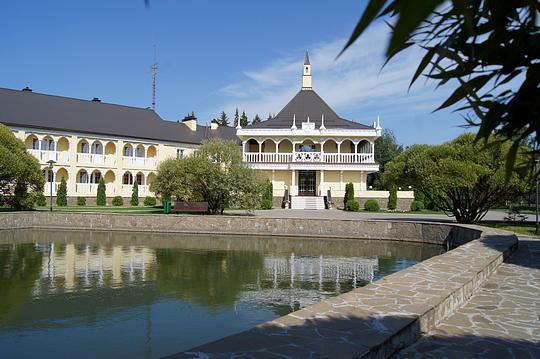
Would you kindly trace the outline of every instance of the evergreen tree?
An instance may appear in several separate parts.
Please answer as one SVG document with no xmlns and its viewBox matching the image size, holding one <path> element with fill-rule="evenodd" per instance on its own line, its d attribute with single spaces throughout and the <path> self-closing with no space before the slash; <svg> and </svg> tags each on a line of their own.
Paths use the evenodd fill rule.
<svg viewBox="0 0 540 359">
<path fill-rule="evenodd" d="M 239 118 L 239 114 L 238 109 L 237 107 L 235 112 L 234 119 L 234 126 L 235 128 L 238 124 Z"/>
<path fill-rule="evenodd" d="M 229 126 L 229 120 L 227 114 L 223 111 L 222 110 L 219 117 L 220 118 L 216 120 L 219 126 L 223 126 L 224 127 Z"/>
<path fill-rule="evenodd" d="M 105 206 L 106 204 L 106 188 L 103 177 L 101 177 L 98 184 L 97 193 L 96 204 L 99 206 Z"/>
<path fill-rule="evenodd" d="M 389 210 L 395 210 L 397 207 L 397 189 L 395 185 L 393 185 L 392 187 L 391 185 L 388 202 L 388 206 L 387 206 Z"/>
<path fill-rule="evenodd" d="M 269 113 L 267 119 L 267 120 L 271 120 L 273 117 L 271 113 Z"/>
<path fill-rule="evenodd" d="M 344 205 L 349 201 L 355 199 L 354 194 L 354 187 L 353 183 L 350 182 L 346 184 L 345 190 Z"/>
<path fill-rule="evenodd" d="M 244 127 L 249 125 L 249 121 L 247 116 L 245 112 L 244 110 L 240 118 L 240 124 L 243 128 Z"/>
<path fill-rule="evenodd" d="M 256 114 L 252 121 L 252 124 L 259 123 L 263 120 L 258 116 L 260 115 Z"/>
<path fill-rule="evenodd" d="M 64 178 L 62 178 L 61 181 L 60 185 L 57 192 L 56 201 L 57 206 L 67 206 L 67 186 L 66 182 Z"/>
<path fill-rule="evenodd" d="M 139 204 L 138 188 L 138 184 L 137 181 L 134 181 L 133 186 L 131 200 L 130 202 L 132 206 L 138 206 Z"/>
</svg>

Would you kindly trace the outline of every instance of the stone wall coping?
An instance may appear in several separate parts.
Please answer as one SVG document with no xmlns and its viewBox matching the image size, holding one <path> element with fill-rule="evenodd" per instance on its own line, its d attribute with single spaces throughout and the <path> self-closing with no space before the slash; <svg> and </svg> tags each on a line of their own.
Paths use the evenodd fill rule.
<svg viewBox="0 0 540 359">
<path fill-rule="evenodd" d="M 385 239 L 394 236 L 394 240 L 412 241 L 460 246 L 441 255 L 436 256 L 363 287 L 302 309 L 256 327 L 192 349 L 182 353 L 173 354 L 171 358 L 295 357 L 385 358 L 416 341 L 422 333 L 428 331 L 463 305 L 517 246 L 517 237 L 509 232 L 470 225 L 445 224 L 383 220 L 352 220 L 278 219 L 238 216 L 180 216 L 73 213 L 20 212 L 0 214 L 0 229 L 27 228 L 79 229 L 149 231 L 234 234 L 250 234 L 284 236 L 312 236 L 334 238 Z"/>
</svg>

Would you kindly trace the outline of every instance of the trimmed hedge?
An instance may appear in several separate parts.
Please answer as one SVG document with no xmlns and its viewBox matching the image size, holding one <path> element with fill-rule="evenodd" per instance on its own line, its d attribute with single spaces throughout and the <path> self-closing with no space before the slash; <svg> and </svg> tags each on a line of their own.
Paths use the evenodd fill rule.
<svg viewBox="0 0 540 359">
<path fill-rule="evenodd" d="M 411 204 L 410 209 L 412 211 L 420 211 L 424 209 L 424 204 L 423 202 L 418 200 L 414 200 Z"/>
<path fill-rule="evenodd" d="M 366 201 L 364 205 L 364 209 L 367 211 L 375 212 L 380 210 L 379 202 L 373 199 L 370 199 Z"/>
<path fill-rule="evenodd" d="M 86 206 L 86 197 L 77 197 L 77 206 Z"/>
<path fill-rule="evenodd" d="M 143 202 L 144 206 L 155 206 L 157 202 L 155 197 L 147 196 L 146 196 Z"/>
<path fill-rule="evenodd" d="M 349 200 L 345 205 L 345 210 L 348 211 L 358 212 L 360 210 L 360 206 L 359 202 L 353 199 L 351 200 Z"/>
<path fill-rule="evenodd" d="M 115 196 L 112 200 L 112 205 L 115 206 L 123 206 L 123 201 L 124 203 L 122 196 Z"/>
</svg>

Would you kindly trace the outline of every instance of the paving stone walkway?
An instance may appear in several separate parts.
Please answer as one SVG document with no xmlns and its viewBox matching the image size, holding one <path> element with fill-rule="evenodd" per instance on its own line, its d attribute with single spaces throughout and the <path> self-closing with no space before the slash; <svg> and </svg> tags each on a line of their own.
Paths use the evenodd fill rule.
<svg viewBox="0 0 540 359">
<path fill-rule="evenodd" d="M 425 335 L 413 345 L 396 354 L 394 358 L 540 358 L 540 239 L 520 238 L 518 250 L 501 265 L 479 292 L 472 297 L 464 306 Z"/>
</svg>

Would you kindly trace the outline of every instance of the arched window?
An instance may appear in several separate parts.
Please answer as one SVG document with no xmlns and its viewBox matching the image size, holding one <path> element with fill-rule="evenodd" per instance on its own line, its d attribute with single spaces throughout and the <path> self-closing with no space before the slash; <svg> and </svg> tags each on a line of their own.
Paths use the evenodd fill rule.
<svg viewBox="0 0 540 359">
<path fill-rule="evenodd" d="M 89 146 L 88 142 L 84 141 L 80 143 L 80 149 L 81 153 L 89 153 Z"/>
<path fill-rule="evenodd" d="M 102 144 L 98 142 L 94 142 L 91 147 L 91 153 L 94 154 L 103 154 L 103 148 Z"/>
<path fill-rule="evenodd" d="M 79 174 L 79 183 L 89 183 L 89 178 L 88 174 L 85 170 L 81 170 Z"/>
<path fill-rule="evenodd" d="M 136 147 L 135 153 L 135 157 L 142 158 L 145 156 L 144 151 L 145 153 L 144 147 L 140 145 Z"/>
<path fill-rule="evenodd" d="M 133 155 L 133 149 L 131 145 L 127 145 L 124 147 L 123 154 L 124 156 L 128 157 L 132 157 Z"/>
<path fill-rule="evenodd" d="M 136 176 L 136 180 L 138 185 L 142 185 L 143 183 L 143 175 L 140 173 L 139 172 Z"/>
<path fill-rule="evenodd" d="M 32 149 L 37 150 L 39 149 L 39 140 L 37 138 L 33 138 L 32 141 Z"/>
<path fill-rule="evenodd" d="M 97 170 L 93 172 L 90 178 L 90 183 L 99 183 L 99 182 L 101 178 L 101 173 Z"/>
<path fill-rule="evenodd" d="M 123 176 L 123 183 L 124 185 L 128 185 L 133 184 L 133 177 L 131 173 L 130 172 L 126 172 Z"/>
<path fill-rule="evenodd" d="M 53 182 L 54 180 L 54 175 L 53 171 L 52 171 L 48 169 L 44 169 L 43 172 L 43 174 L 45 178 L 47 183 Z"/>
</svg>

